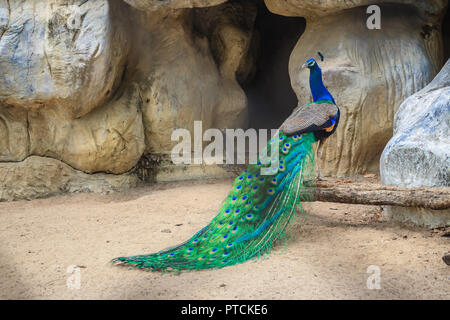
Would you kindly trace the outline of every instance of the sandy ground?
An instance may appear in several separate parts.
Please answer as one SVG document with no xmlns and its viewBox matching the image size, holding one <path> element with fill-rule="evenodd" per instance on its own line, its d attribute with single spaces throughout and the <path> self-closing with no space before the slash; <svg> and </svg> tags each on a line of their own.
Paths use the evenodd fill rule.
<svg viewBox="0 0 450 320">
<path fill-rule="evenodd" d="M 211 182 L 185 182 L 146 187 L 108 195 L 84 194 L 62 196 L 30 201 L 0 203 L 0 298 L 5 299 L 316 299 L 391 299 L 450 299 L 450 268 L 440 259 L 450 248 L 450 238 L 443 236 L 448 230 L 427 230 L 383 221 L 380 207 L 327 203 L 307 204 L 307 217 L 300 216 L 291 228 L 292 238 L 287 247 L 279 244 L 268 258 L 221 269 L 176 274 L 163 274 L 126 269 L 110 265 L 109 260 L 117 256 L 154 252 L 185 240 L 207 223 L 214 216 L 229 188 L 231 180 Z M 373 273 L 366 273 L 371 264 L 380 270 L 380 289 L 368 289 L 367 280 Z M 69 266 L 78 266 L 74 274 Z M 80 281 L 77 289 L 77 274 Z"/>
</svg>

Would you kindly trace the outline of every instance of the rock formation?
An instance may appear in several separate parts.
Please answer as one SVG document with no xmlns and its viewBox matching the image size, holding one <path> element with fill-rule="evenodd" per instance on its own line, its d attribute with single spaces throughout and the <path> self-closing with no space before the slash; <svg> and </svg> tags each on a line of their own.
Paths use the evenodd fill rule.
<svg viewBox="0 0 450 320">
<path fill-rule="evenodd" d="M 118 25 L 110 23 L 112 19 L 120 19 L 120 16 L 114 16 L 113 3 L 106 0 L 90 1 L 58 1 L 26 0 L 4 1 L 0 2 L 0 67 L 2 74 L 0 78 L 0 100 L 3 104 L 21 107 L 28 109 L 53 108 L 61 110 L 68 119 L 75 119 L 81 117 L 105 102 L 118 85 L 127 53 L 127 37 Z"/>
<path fill-rule="evenodd" d="M 58 160 L 45 157 L 31 156 L 21 162 L 16 163 L 12 162 L 3 163 L 0 167 L 0 201 L 9 201 L 23 199 L 29 200 L 46 196 L 56 195 L 68 192 L 91 192 L 108 193 L 112 191 L 120 191 L 129 188 L 138 186 L 140 182 L 136 175 L 128 174 L 115 175 L 102 173 L 88 174 L 72 168 L 68 165 Z"/>
<path fill-rule="evenodd" d="M 403 100 L 429 83 L 439 70 L 442 64 L 442 43 L 440 31 L 440 25 L 446 1 L 389 1 L 391 4 L 381 5 L 381 30 L 367 28 L 366 5 L 385 1 L 304 1 L 290 0 L 286 1 L 266 0 L 267 7 L 274 13 L 292 16 L 306 17 L 306 30 L 299 40 L 291 55 L 289 69 L 292 84 L 300 105 L 310 101 L 308 78 L 299 68 L 308 57 L 317 57 L 317 51 L 321 51 L 325 56 L 325 61 L 321 63 L 325 83 L 341 108 L 341 122 L 336 133 L 321 147 L 321 170 L 323 175 L 351 175 L 378 171 L 380 154 L 392 134 L 394 113 Z"/>
<path fill-rule="evenodd" d="M 249 10 L 246 16 L 251 21 L 234 21 L 230 15 L 233 11 L 227 10 L 230 5 L 226 4 L 208 11 L 176 10 L 162 9 L 157 11 L 141 12 L 132 9 L 133 24 L 130 30 L 135 30 L 131 33 L 133 46 L 125 82 L 134 81 L 138 83 L 143 103 L 142 109 L 146 140 L 145 153 L 169 153 L 175 143 L 170 138 L 173 130 L 177 128 L 186 128 L 193 132 L 194 120 L 202 120 L 204 130 L 213 127 L 245 127 L 247 123 L 246 96 L 236 80 L 236 74 L 244 64 L 250 41 L 253 11 L 238 4 L 233 6 L 234 11 Z"/>
<path fill-rule="evenodd" d="M 123 0 L 128 4 L 140 10 L 149 11 L 156 11 L 162 9 L 178 9 L 200 7 L 205 7 L 216 6 L 229 0 Z"/>
<path fill-rule="evenodd" d="M 249 83 L 258 68 L 264 68 L 263 64 L 257 65 L 259 41 L 265 35 L 255 32 L 255 20 L 263 0 L 123 0 L 49 0 L 0 0 L 0 195 L 0 200 L 26 199 L 68 191 L 120 189 L 136 185 L 136 174 L 144 180 L 168 180 L 227 174 L 216 167 L 171 167 L 168 154 L 177 141 L 171 141 L 172 130 L 179 128 L 193 129 L 194 120 L 201 120 L 203 128 L 248 128 L 248 99 L 241 85 Z M 300 104 L 310 101 L 306 74 L 300 74 L 299 66 L 319 50 L 325 54 L 323 65 L 325 81 L 342 109 L 342 121 L 338 131 L 322 148 L 322 174 L 349 175 L 377 170 L 379 155 L 392 134 L 394 112 L 403 100 L 429 83 L 442 65 L 442 42 L 439 28 L 447 0 L 435 0 L 424 2 L 409 0 L 385 1 L 279 1 L 265 0 L 267 7 L 276 14 L 306 18 L 306 28 L 291 55 L 289 67 L 291 83 Z M 382 4 L 382 30 L 367 30 L 365 6 L 373 3 Z M 277 90 L 277 79 L 261 76 L 267 88 Z M 282 115 L 296 106 L 274 106 Z M 272 123 L 271 112 L 267 117 L 262 123 Z M 304 20 L 300 21 L 299 33 L 303 30 Z"/>
<path fill-rule="evenodd" d="M 233 3 L 195 11 L 187 8 L 217 5 L 224 1 L 127 1 L 131 6 L 123 2 L 102 0 L 75 1 L 2 1 L 0 3 L 0 105 L 0 167 L 3 177 L 0 188 L 4 195 L 0 200 L 20 199 L 54 194 L 55 190 L 75 190 L 62 181 L 51 187 L 36 187 L 41 179 L 38 175 L 24 174 L 25 184 L 14 186 L 14 180 L 25 165 L 31 165 L 35 171 L 40 164 L 47 176 L 61 177 L 60 171 L 64 168 L 64 176 L 72 174 L 80 181 L 85 178 L 88 186 L 97 175 L 90 176 L 82 174 L 99 172 L 128 175 L 145 153 L 165 157 L 176 142 L 171 141 L 171 132 L 177 128 L 193 129 L 194 120 L 203 120 L 203 130 L 212 127 L 245 127 L 247 123 L 247 103 L 245 94 L 235 78 L 237 73 L 243 79 L 251 72 L 253 63 L 248 53 L 256 10 L 253 4 Z M 134 179 L 111 177 L 118 185 L 114 189 L 135 185 Z M 85 190 L 99 190 L 93 183 L 93 189 L 86 186 Z"/>
<path fill-rule="evenodd" d="M 408 98 L 401 104 L 395 116 L 394 129 L 394 135 L 385 148 L 381 157 L 380 170 L 383 184 L 409 187 L 432 186 L 450 186 L 450 59 L 429 85 Z M 432 227 L 450 225 L 450 210 L 439 211 L 411 208 L 388 207 L 388 212 L 397 219 L 414 222 Z"/>
</svg>

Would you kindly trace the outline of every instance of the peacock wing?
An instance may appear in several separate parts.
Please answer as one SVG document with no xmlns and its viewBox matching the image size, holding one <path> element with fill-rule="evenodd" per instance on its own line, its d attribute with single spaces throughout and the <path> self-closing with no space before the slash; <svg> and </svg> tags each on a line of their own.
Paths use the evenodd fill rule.
<svg viewBox="0 0 450 320">
<path fill-rule="evenodd" d="M 337 116 L 338 110 L 337 105 L 330 103 L 310 103 L 296 108 L 286 121 L 281 125 L 280 129 L 287 135 L 299 134 L 321 130 L 322 130 L 332 125 L 331 120 Z"/>
</svg>

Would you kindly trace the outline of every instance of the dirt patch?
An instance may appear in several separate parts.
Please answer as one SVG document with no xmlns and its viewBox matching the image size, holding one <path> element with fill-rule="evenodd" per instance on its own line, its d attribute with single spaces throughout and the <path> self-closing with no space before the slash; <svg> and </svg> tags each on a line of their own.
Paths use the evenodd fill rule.
<svg viewBox="0 0 450 320">
<path fill-rule="evenodd" d="M 305 205 L 307 216 L 300 215 L 290 229 L 291 238 L 287 247 L 279 244 L 266 259 L 216 270 L 183 273 L 179 275 L 154 273 L 115 267 L 108 263 L 110 259 L 119 256 L 154 252 L 185 240 L 211 220 L 215 215 L 231 184 L 231 180 L 173 183 L 140 188 L 107 195 L 91 194 L 68 195 L 30 201 L 0 203 L 0 299 L 255 299 L 449 299 L 450 267 L 443 262 L 442 257 L 450 248 L 449 238 L 445 236 L 448 230 L 429 230 L 383 221 L 383 213 L 380 207 L 316 202 Z M 366 272 L 371 265 L 379 268 L 381 289 L 367 289 L 367 278 L 373 274 Z M 80 289 L 69 289 L 66 283 L 73 274 L 66 272 L 70 266 L 80 266 Z"/>
</svg>

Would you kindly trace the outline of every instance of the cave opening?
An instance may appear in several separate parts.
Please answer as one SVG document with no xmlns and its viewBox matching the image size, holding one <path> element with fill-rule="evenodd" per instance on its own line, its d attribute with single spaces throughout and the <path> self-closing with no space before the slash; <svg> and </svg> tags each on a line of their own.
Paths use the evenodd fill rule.
<svg viewBox="0 0 450 320">
<path fill-rule="evenodd" d="M 249 122 L 249 128 L 262 129 L 270 129 L 279 127 L 297 105 L 297 97 L 291 85 L 288 68 L 290 55 L 300 37 L 305 30 L 306 22 L 304 18 L 294 17 L 289 17 L 273 14 L 267 8 L 263 0 L 257 2 L 257 13 L 254 25 L 253 37 L 257 37 L 256 46 L 256 67 L 253 77 L 242 84 L 248 100 Z"/>
</svg>

